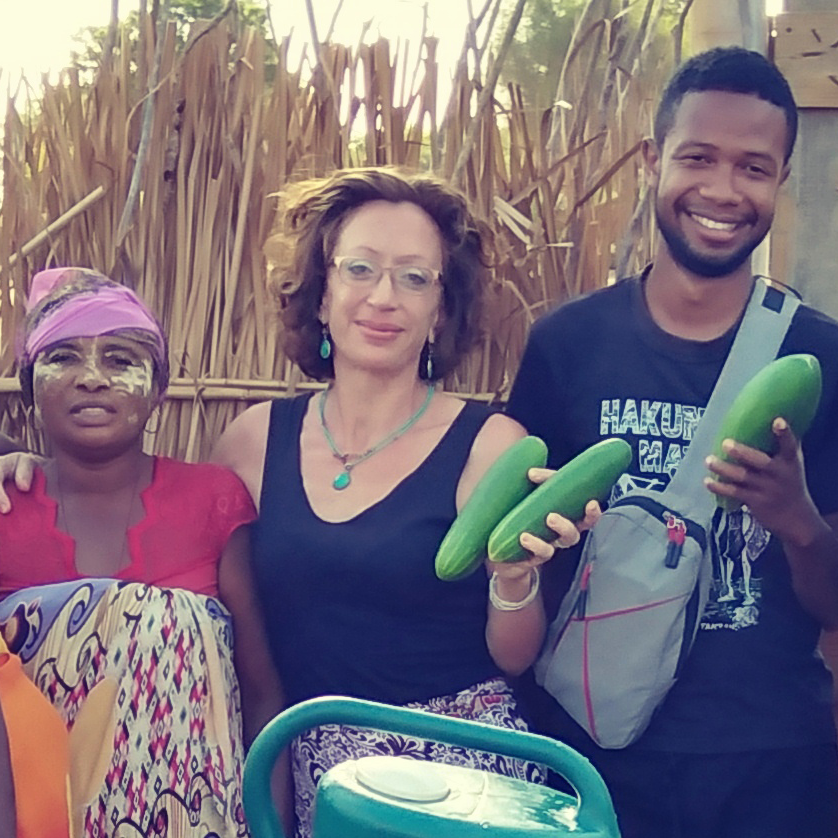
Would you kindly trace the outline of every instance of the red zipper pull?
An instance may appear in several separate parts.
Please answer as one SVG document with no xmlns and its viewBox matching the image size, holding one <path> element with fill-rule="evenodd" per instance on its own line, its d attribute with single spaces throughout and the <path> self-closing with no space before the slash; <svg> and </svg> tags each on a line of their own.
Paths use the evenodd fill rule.
<svg viewBox="0 0 838 838">
<path fill-rule="evenodd" d="M 686 536 L 686 526 L 684 521 L 671 513 L 666 513 L 668 543 L 664 563 L 667 568 L 676 568 L 679 562 Z"/>
</svg>

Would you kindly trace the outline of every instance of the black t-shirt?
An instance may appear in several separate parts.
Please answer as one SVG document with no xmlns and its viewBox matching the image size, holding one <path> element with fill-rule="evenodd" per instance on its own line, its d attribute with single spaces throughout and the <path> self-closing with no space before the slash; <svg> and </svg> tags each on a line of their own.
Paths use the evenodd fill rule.
<svg viewBox="0 0 838 838">
<path fill-rule="evenodd" d="M 551 464 L 555 468 L 603 437 L 622 436 L 632 445 L 634 455 L 630 469 L 615 489 L 612 498 L 635 486 L 661 490 L 675 471 L 708 400 L 735 335 L 736 326 L 715 341 L 703 342 L 680 339 L 661 330 L 652 320 L 645 303 L 640 276 L 567 303 L 534 325 L 510 399 L 507 411 L 548 444 Z M 831 711 L 831 679 L 816 649 L 820 627 L 801 607 L 792 590 L 789 569 L 781 547 L 746 511 L 728 515 L 718 537 L 713 586 L 694 648 L 683 673 L 636 747 L 692 753 L 742 751 L 831 741 L 835 737 Z M 820 409 L 803 443 L 809 491 L 822 514 L 838 512 L 838 323 L 816 311 L 801 305 L 778 354 L 810 353 L 819 358 L 824 376 Z M 582 733 L 551 700 L 540 702 L 548 717 L 535 721 L 554 734 L 579 743 Z M 561 592 L 553 588 L 549 607 L 555 607 Z"/>
<path fill-rule="evenodd" d="M 454 582 L 438 580 L 433 557 L 456 515 L 456 488 L 476 436 L 490 412 L 485 406 L 467 403 L 430 455 L 385 497 L 346 522 L 330 523 L 317 517 L 308 502 L 300 471 L 300 431 L 310 396 L 276 400 L 272 407 L 259 519 L 254 527 L 254 574 L 263 604 L 269 641 L 289 702 L 335 693 L 398 705 L 453 694 L 501 673 L 489 654 L 485 638 L 488 588 L 487 574 L 479 572 Z"/>
</svg>

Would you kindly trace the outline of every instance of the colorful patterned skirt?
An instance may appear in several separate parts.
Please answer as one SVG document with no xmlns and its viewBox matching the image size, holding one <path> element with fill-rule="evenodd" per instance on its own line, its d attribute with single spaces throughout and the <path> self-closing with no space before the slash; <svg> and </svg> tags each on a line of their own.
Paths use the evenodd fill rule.
<svg viewBox="0 0 838 838">
<path fill-rule="evenodd" d="M 418 738 L 343 725 L 324 725 L 306 732 L 293 741 L 291 755 L 295 794 L 296 838 L 310 838 L 315 792 L 318 781 L 331 767 L 347 760 L 374 755 L 399 756 L 473 768 L 536 783 L 544 783 L 546 778 L 543 768 L 538 765 L 495 754 L 437 743 Z M 453 717 L 483 722 L 497 726 L 525 731 L 527 725 L 518 717 L 512 691 L 503 679 L 497 678 L 476 685 L 453 695 L 435 698 L 426 703 L 411 703 L 404 706 Z"/>
<path fill-rule="evenodd" d="M 52 702 L 70 729 L 72 816 L 76 838 L 236 838 L 247 835 L 241 800 L 242 743 L 240 697 L 232 659 L 232 627 L 229 614 L 216 599 L 178 589 L 163 589 L 105 579 L 91 579 L 25 589 L 0 602 L 0 628 L 11 650 L 21 657 L 27 675 Z"/>
</svg>

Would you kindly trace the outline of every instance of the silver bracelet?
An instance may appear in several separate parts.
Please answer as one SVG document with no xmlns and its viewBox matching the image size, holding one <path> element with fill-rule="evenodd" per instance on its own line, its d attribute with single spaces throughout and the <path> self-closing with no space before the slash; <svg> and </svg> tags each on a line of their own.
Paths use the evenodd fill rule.
<svg viewBox="0 0 838 838">
<path fill-rule="evenodd" d="M 515 602 L 502 599 L 497 593 L 497 572 L 493 572 L 490 578 L 489 587 L 489 599 L 492 606 L 499 611 L 516 611 L 521 610 L 533 602 L 537 596 L 540 588 L 540 571 L 536 566 L 531 569 L 531 576 L 530 589 L 526 596 L 522 600 Z"/>
</svg>

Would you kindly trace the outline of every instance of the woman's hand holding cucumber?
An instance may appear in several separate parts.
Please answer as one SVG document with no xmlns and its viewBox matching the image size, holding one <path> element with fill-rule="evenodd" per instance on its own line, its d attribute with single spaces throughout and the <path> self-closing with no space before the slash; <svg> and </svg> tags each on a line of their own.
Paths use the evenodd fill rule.
<svg viewBox="0 0 838 838">
<path fill-rule="evenodd" d="M 619 476 L 625 471 L 631 458 L 631 447 L 621 439 L 608 439 L 591 446 L 557 471 L 544 468 L 547 457 L 546 445 L 537 437 L 529 436 L 517 441 L 488 469 L 477 485 L 443 541 L 436 556 L 436 574 L 442 580 L 456 580 L 473 572 L 487 554 L 494 570 L 505 563 L 522 564 L 517 572 L 504 573 L 503 578 L 510 579 L 533 574 L 530 569 L 553 556 L 555 542 L 566 547 L 578 541 L 580 529 L 573 523 L 578 519 L 586 529 L 598 518 L 599 505 L 590 506 L 591 501 L 604 499 Z"/>
<path fill-rule="evenodd" d="M 586 506 L 584 516 L 581 520 L 574 522 L 556 512 L 549 513 L 545 520 L 546 526 L 556 534 L 553 540 L 546 540 L 530 532 L 522 532 L 519 538 L 520 547 L 527 553 L 527 558 L 512 562 L 497 562 L 486 560 L 487 571 L 495 575 L 495 581 L 493 587 L 497 597 L 504 601 L 517 602 L 521 601 L 530 593 L 532 582 L 532 572 L 551 559 L 557 549 L 565 549 L 576 545 L 581 537 L 581 533 L 592 528 L 602 513 L 597 500 L 590 500 Z M 556 472 L 546 468 L 531 468 L 527 475 L 534 485 L 541 485 Z"/>
<path fill-rule="evenodd" d="M 489 575 L 489 612 L 486 627 L 487 643 L 496 665 L 510 676 L 520 674 L 534 661 L 544 636 L 546 620 L 540 594 L 539 567 L 553 557 L 556 547 L 568 547 L 579 541 L 581 531 L 592 527 L 600 512 L 597 500 L 604 498 L 619 475 L 625 470 L 632 451 L 623 440 L 606 440 L 591 447 L 556 472 L 544 468 L 547 458 L 546 444 L 537 437 L 527 436 L 510 445 L 490 466 L 475 485 L 440 546 L 435 561 L 436 574 L 443 581 L 457 581 L 478 570 L 484 559 Z"/>
<path fill-rule="evenodd" d="M 584 510 L 584 517 L 577 521 L 572 521 L 557 512 L 551 512 L 545 519 L 546 525 L 555 532 L 558 537 L 551 542 L 554 548 L 565 549 L 574 546 L 580 539 L 582 533 L 592 528 L 602 513 L 598 500 L 594 499 L 588 502 Z M 528 478 L 536 486 L 541 485 L 556 473 L 554 469 L 542 468 L 531 468 L 528 472 Z M 521 535 L 521 545 L 530 552 L 536 552 L 525 544 L 525 540 L 530 544 L 542 540 L 528 532 Z"/>
</svg>

